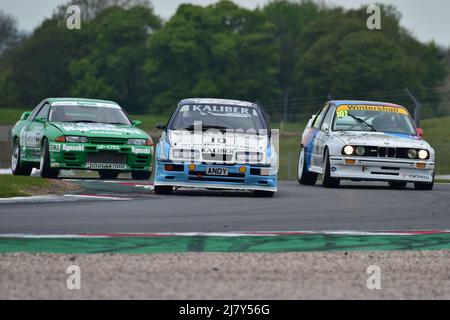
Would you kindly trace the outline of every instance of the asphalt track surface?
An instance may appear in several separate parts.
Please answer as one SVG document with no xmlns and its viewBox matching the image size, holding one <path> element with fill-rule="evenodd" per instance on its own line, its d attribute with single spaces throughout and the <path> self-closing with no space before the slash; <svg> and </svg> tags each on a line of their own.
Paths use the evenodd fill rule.
<svg viewBox="0 0 450 320">
<path fill-rule="evenodd" d="M 97 180 L 83 182 L 84 193 L 110 195 L 132 198 L 126 201 L 94 201 L 0 204 L 0 233 L 51 234 L 178 232 L 228 232 L 251 231 L 300 231 L 347 230 L 356 231 L 427 230 L 450 229 L 450 185 L 436 185 L 434 191 L 416 191 L 411 188 L 404 190 L 390 190 L 383 184 L 348 183 L 339 189 L 325 189 L 320 186 L 310 187 L 302 186 L 294 182 L 280 182 L 279 191 L 274 198 L 259 198 L 244 192 L 221 192 L 194 190 L 178 191 L 169 196 L 156 195 L 149 189 L 130 187 L 125 189 Z"/>
</svg>

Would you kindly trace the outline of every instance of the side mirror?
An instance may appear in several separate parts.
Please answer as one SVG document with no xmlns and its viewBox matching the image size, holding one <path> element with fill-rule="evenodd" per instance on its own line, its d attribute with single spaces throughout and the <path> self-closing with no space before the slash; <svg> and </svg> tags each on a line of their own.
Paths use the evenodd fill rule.
<svg viewBox="0 0 450 320">
<path fill-rule="evenodd" d="M 25 112 L 21 115 L 20 120 L 20 121 L 24 121 L 28 119 L 32 112 L 30 110 L 29 112 Z"/>
<path fill-rule="evenodd" d="M 315 119 L 310 119 L 308 122 L 306 127 L 309 128 L 311 128 L 313 123 L 313 120 Z"/>
<path fill-rule="evenodd" d="M 142 125 L 142 122 L 137 120 L 133 121 L 132 122 L 133 126 L 138 127 Z"/>
<path fill-rule="evenodd" d="M 45 123 L 48 121 L 44 118 L 35 118 L 34 121 L 40 123 Z"/>
<path fill-rule="evenodd" d="M 423 137 L 424 133 L 423 129 L 421 128 L 417 128 L 417 133 L 419 137 Z"/>
<path fill-rule="evenodd" d="M 158 129 L 162 130 L 166 130 L 167 128 L 167 126 L 163 124 L 159 124 L 155 127 Z"/>
</svg>

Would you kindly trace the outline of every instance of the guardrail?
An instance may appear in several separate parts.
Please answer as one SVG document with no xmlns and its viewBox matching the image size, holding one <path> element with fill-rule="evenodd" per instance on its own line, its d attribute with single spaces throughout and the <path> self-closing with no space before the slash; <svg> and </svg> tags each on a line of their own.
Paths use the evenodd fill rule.
<svg viewBox="0 0 450 320">
<path fill-rule="evenodd" d="M 10 160 L 12 148 L 11 143 L 11 131 L 12 127 L 10 126 L 0 126 L 0 168 L 9 168 L 10 166 Z"/>
</svg>

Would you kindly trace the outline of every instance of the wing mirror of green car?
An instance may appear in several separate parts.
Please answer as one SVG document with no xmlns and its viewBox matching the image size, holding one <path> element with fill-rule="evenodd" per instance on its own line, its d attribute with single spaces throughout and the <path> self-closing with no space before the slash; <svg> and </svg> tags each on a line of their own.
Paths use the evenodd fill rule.
<svg viewBox="0 0 450 320">
<path fill-rule="evenodd" d="M 46 123 L 47 120 L 44 118 L 35 118 L 34 121 L 40 123 Z"/>
<path fill-rule="evenodd" d="M 138 127 L 142 125 L 142 122 L 138 120 L 136 120 L 132 122 L 133 124 L 133 126 Z"/>
<path fill-rule="evenodd" d="M 28 112 L 25 112 L 21 115 L 20 120 L 20 121 L 24 121 L 28 119 L 32 112 L 30 111 L 26 111 Z"/>
<path fill-rule="evenodd" d="M 162 130 L 166 130 L 167 128 L 167 126 L 163 124 L 161 124 L 161 123 L 157 125 L 156 128 Z"/>
</svg>

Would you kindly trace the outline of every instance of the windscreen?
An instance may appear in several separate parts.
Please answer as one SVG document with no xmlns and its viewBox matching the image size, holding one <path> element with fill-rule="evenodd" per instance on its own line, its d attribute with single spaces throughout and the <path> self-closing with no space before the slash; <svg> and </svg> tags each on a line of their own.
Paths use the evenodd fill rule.
<svg viewBox="0 0 450 320">
<path fill-rule="evenodd" d="M 117 106 L 112 105 L 111 107 L 105 106 L 79 105 L 52 105 L 50 116 L 50 122 L 63 122 L 86 123 L 103 123 L 125 125 L 131 125 L 131 122 L 124 112 Z"/>
<path fill-rule="evenodd" d="M 336 113 L 333 128 L 334 131 L 370 131 L 379 132 L 400 133 L 414 135 L 416 134 L 416 129 L 409 113 L 406 109 L 401 107 L 387 106 L 361 105 L 342 105 L 336 108 Z"/>
</svg>

